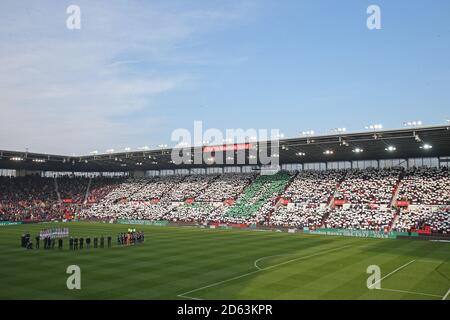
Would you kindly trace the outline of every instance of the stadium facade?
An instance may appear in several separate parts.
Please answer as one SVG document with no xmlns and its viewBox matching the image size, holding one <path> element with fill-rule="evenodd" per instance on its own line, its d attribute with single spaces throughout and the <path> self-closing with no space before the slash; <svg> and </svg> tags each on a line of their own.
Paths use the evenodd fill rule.
<svg viewBox="0 0 450 320">
<path fill-rule="evenodd" d="M 450 126 L 444 126 L 426 126 L 413 128 L 359 132 L 285 139 L 279 140 L 279 163 L 282 169 L 290 171 L 308 169 L 322 170 L 331 169 L 402 166 L 406 168 L 423 165 L 437 167 L 450 165 Z M 232 172 L 250 172 L 261 168 L 258 157 L 253 165 L 248 158 L 248 149 L 246 155 L 247 164 L 236 164 L 235 160 L 223 159 L 221 166 L 204 160 L 202 164 L 184 163 L 180 165 L 173 164 L 171 157 L 173 149 L 165 148 L 161 149 L 142 151 L 132 151 L 104 154 L 80 156 L 71 156 L 0 150 L 0 171 L 20 176 L 31 174 L 72 173 L 89 173 L 132 176 L 141 177 L 148 175 L 193 174 Z M 191 155 L 205 152 L 203 147 L 190 147 Z M 259 142 L 250 142 L 252 148 L 259 149 Z"/>
</svg>

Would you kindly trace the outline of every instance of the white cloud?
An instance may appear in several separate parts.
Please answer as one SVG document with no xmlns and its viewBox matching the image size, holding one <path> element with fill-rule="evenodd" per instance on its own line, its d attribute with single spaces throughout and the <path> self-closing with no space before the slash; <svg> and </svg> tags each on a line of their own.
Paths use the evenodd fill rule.
<svg viewBox="0 0 450 320">
<path fill-rule="evenodd" d="M 22 150 L 27 146 L 31 151 L 55 153 L 85 153 L 95 149 L 114 147 L 115 143 L 131 144 L 125 139 L 141 134 L 147 136 L 169 120 L 157 117 L 133 119 L 133 113 L 151 108 L 153 96 L 173 91 L 192 79 L 192 75 L 181 71 L 168 73 L 156 72 L 153 67 L 165 60 L 184 62 L 177 55 L 176 47 L 204 29 L 229 20 L 239 18 L 239 14 L 217 10 L 199 10 L 185 11 L 169 10 L 143 2 L 108 2 L 76 1 L 81 8 L 81 30 L 67 30 L 65 24 L 67 3 L 63 1 L 41 1 L 26 5 L 11 1 L 3 1 L 0 5 L 0 97 L 0 149 L 13 149 Z"/>
</svg>

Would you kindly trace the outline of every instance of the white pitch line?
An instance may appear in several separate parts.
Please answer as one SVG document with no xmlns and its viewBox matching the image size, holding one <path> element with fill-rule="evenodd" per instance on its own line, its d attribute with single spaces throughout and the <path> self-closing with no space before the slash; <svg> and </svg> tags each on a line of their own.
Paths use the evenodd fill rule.
<svg viewBox="0 0 450 320">
<path fill-rule="evenodd" d="M 179 295 L 178 296 L 178 297 L 191 299 L 192 300 L 197 300 L 199 301 L 203 299 L 193 297 L 187 296 L 181 294 Z"/>
<path fill-rule="evenodd" d="M 441 298 L 443 297 L 439 295 L 430 294 L 419 292 L 414 292 L 402 290 L 393 289 L 383 288 L 381 288 L 376 290 L 379 290 L 395 292 L 411 294 L 418 295 L 434 297 Z"/>
<path fill-rule="evenodd" d="M 258 262 L 260 262 L 262 260 L 275 257 L 292 256 L 297 254 L 294 253 L 292 254 L 282 254 L 278 255 L 268 256 L 263 257 L 256 260 L 255 259 L 254 266 L 254 267 L 260 270 L 263 269 L 258 266 Z"/>
<path fill-rule="evenodd" d="M 266 268 L 262 268 L 257 265 L 259 261 L 266 259 L 274 257 L 293 256 L 299 254 L 297 253 L 294 253 L 290 254 L 283 254 L 268 256 L 263 257 L 256 260 L 255 260 L 254 264 L 255 268 L 260 269 L 258 270 L 268 269 Z M 348 245 L 338 248 L 331 249 L 327 249 L 320 251 L 319 252 L 308 256 L 304 256 L 291 260 L 290 260 L 287 262 L 283 262 L 283 264 L 295 260 L 311 257 L 322 254 L 329 251 L 333 251 L 336 249 L 342 249 L 352 245 Z M 361 247 L 356 247 L 359 248 Z"/>
<path fill-rule="evenodd" d="M 387 278 L 393 274 L 397 272 L 411 264 L 417 260 L 413 260 L 401 266 L 385 276 L 380 279 L 371 285 L 370 284 L 369 289 L 379 283 L 383 280 Z"/>
<path fill-rule="evenodd" d="M 205 286 L 200 288 L 194 289 L 190 291 L 181 294 L 178 296 L 184 296 L 191 293 L 195 292 L 212 287 L 228 282 L 242 278 L 259 272 L 263 270 L 261 269 L 251 272 L 238 276 L 228 279 L 218 282 Z"/>
<path fill-rule="evenodd" d="M 328 249 L 317 253 L 306 256 L 304 256 L 286 261 L 278 264 L 274 265 L 261 269 L 261 271 L 273 269 L 273 268 L 287 264 L 292 262 L 309 258 L 323 254 L 328 253 L 335 251 L 341 250 L 345 248 L 349 247 L 352 245 L 348 245 L 341 247 L 332 249 Z"/>
<path fill-rule="evenodd" d="M 445 295 L 442 299 L 442 300 L 446 300 L 450 293 L 450 288 Z"/>
<path fill-rule="evenodd" d="M 434 264 L 438 264 L 438 263 L 440 264 L 446 261 L 438 260 L 416 260 L 416 262 L 429 263 Z"/>
<path fill-rule="evenodd" d="M 191 293 L 199 291 L 225 283 L 232 281 L 252 275 L 262 271 L 269 270 L 286 264 L 295 261 L 308 258 L 322 254 L 332 252 L 334 251 L 343 249 L 351 246 L 352 245 L 347 245 L 342 247 L 332 249 L 328 249 L 323 251 L 322 252 L 307 256 L 305 256 L 294 259 L 281 263 L 262 269 L 257 267 L 259 269 L 254 271 L 228 279 L 213 283 L 184 293 L 177 295 L 180 297 L 184 297 L 192 299 L 196 299 L 194 298 L 186 296 Z"/>
</svg>

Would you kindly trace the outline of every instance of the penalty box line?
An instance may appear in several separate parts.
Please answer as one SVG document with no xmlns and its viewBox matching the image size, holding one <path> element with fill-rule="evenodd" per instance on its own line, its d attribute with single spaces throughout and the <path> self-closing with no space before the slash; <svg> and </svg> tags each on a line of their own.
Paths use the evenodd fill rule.
<svg viewBox="0 0 450 320">
<path fill-rule="evenodd" d="M 442 300 L 446 300 L 447 298 L 450 294 L 450 288 L 444 296 L 443 296 Z"/>
<path fill-rule="evenodd" d="M 376 282 L 369 286 L 369 289 L 380 283 L 383 280 L 389 277 L 395 273 L 403 269 L 409 265 L 416 261 L 417 260 L 413 260 L 399 267 L 385 276 L 378 280 Z"/>
<path fill-rule="evenodd" d="M 442 298 L 442 300 L 445 300 L 446 298 L 450 293 L 450 288 L 449 290 L 445 296 L 436 295 L 427 293 L 419 292 L 415 292 L 403 290 L 384 288 L 378 288 L 377 290 L 393 292 L 404 293 L 409 294 L 426 296 L 438 298 Z M 416 261 L 417 260 L 413 260 L 396 269 L 371 285 L 369 288 L 379 283 L 383 280 L 391 276 L 395 273 L 405 268 Z"/>
<path fill-rule="evenodd" d="M 417 295 L 433 297 L 438 298 L 443 298 L 442 296 L 438 295 L 431 294 L 419 292 L 415 292 L 402 290 L 392 289 L 385 288 L 381 288 L 377 290 L 385 291 L 394 292 L 410 294 Z M 446 299 L 441 299 L 444 300 Z"/>
<path fill-rule="evenodd" d="M 256 264 L 256 262 L 264 258 L 269 258 L 265 257 L 259 259 L 255 261 L 255 266 L 257 270 L 250 272 L 228 279 L 217 282 L 195 289 L 189 291 L 181 294 L 177 295 L 179 297 L 191 299 L 196 300 L 203 300 L 201 299 L 192 297 L 187 295 L 192 293 L 213 287 L 229 282 L 243 278 L 263 271 L 270 270 L 277 267 L 285 265 L 292 262 L 307 259 L 316 256 L 344 249 L 353 246 L 351 245 L 347 245 L 342 247 L 324 250 L 318 253 L 313 254 L 293 259 L 271 266 L 264 268 L 259 268 Z"/>
</svg>

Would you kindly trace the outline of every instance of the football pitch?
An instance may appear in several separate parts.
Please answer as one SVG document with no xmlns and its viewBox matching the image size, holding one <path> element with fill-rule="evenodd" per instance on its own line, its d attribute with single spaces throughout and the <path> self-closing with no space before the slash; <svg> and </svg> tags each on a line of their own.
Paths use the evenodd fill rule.
<svg viewBox="0 0 450 320">
<path fill-rule="evenodd" d="M 0 299 L 231 299 L 267 300 L 276 299 L 430 299 L 441 300 L 450 299 L 450 243 L 413 240 L 369 239 L 282 233 L 281 232 L 208 229 L 184 227 L 140 226 L 80 222 L 59 225 L 70 228 L 71 236 L 81 237 L 110 235 L 114 238 L 112 248 L 70 251 L 66 239 L 63 250 L 26 250 L 20 247 L 20 235 L 27 230 L 33 237 L 42 229 L 59 226 L 57 224 L 41 224 L 10 226 L 0 226 Z M 117 233 L 126 231 L 129 226 L 145 232 L 145 244 L 125 247 L 116 244 Z M 65 283 L 70 275 L 65 271 L 69 265 L 78 265 L 81 270 L 81 290 L 68 290 Z M 380 289 L 368 290 L 367 279 L 372 275 L 367 272 L 367 267 L 376 265 L 381 269 Z"/>
</svg>

